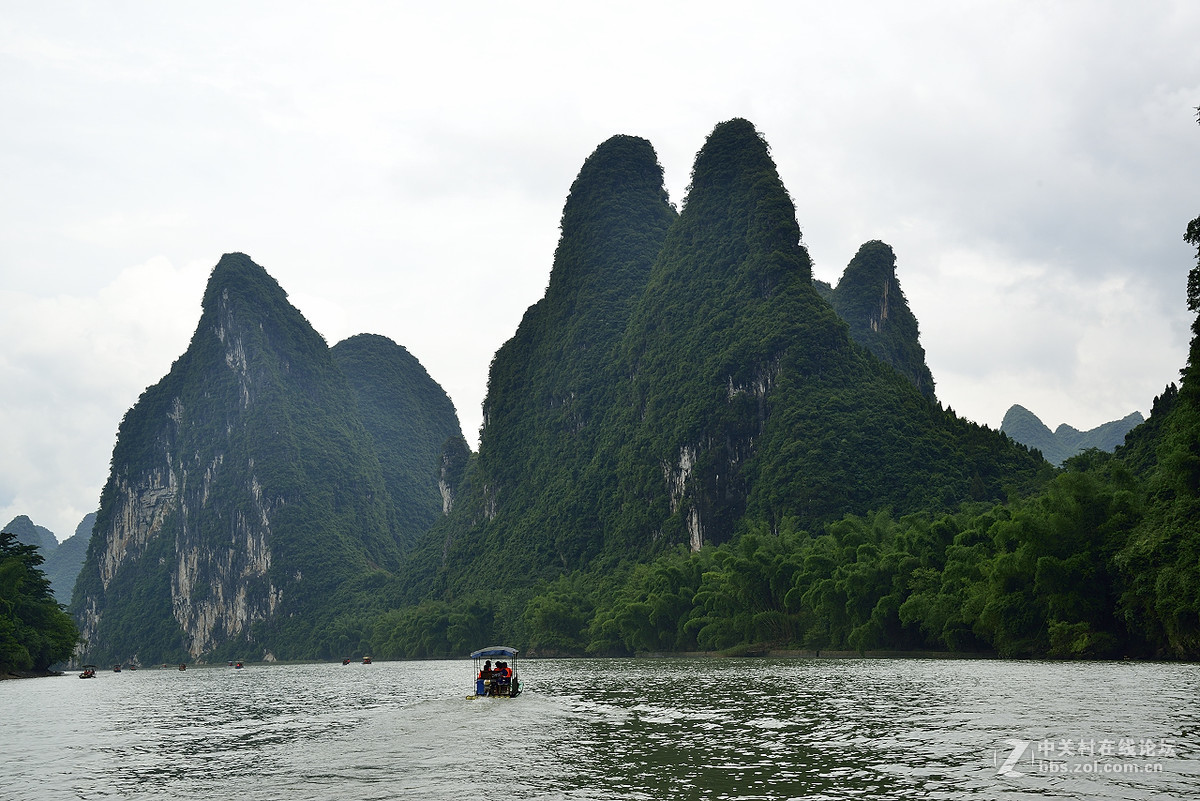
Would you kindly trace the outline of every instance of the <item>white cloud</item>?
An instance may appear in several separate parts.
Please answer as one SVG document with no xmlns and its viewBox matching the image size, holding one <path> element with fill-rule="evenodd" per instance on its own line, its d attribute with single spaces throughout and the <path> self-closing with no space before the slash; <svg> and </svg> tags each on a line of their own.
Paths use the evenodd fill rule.
<svg viewBox="0 0 1200 801">
<path fill-rule="evenodd" d="M 0 518 L 6 520 L 25 513 L 63 538 L 71 535 L 82 516 L 97 507 L 119 421 L 143 389 L 160 379 L 186 347 L 199 315 L 199 302 L 207 269 L 199 265 L 177 268 L 160 256 L 122 271 L 94 297 L 83 297 L 66 293 L 45 298 L 0 289 L 0 306 L 6 310 L 0 321 L 0 337 L 5 343 L 0 364 L 0 386 L 5 387 L 6 400 L 0 407 L 0 430 L 4 430 L 5 458 L 0 464 Z"/>
</svg>

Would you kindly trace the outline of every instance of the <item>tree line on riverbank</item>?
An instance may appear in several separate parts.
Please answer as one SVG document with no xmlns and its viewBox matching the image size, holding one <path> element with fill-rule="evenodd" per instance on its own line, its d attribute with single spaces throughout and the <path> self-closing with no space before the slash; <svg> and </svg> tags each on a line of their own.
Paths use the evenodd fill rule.
<svg viewBox="0 0 1200 801">
<path fill-rule="evenodd" d="M 56 601 L 48 578 L 40 567 L 44 561 L 36 546 L 20 543 L 12 532 L 0 532 L 0 677 L 11 673 L 44 672 L 53 664 L 64 661 L 71 656 L 79 635 L 76 625 Z"/>
</svg>

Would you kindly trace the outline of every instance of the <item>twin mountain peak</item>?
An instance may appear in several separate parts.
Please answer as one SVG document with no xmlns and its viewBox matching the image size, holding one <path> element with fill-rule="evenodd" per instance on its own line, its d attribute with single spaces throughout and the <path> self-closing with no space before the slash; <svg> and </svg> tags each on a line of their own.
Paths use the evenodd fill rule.
<svg viewBox="0 0 1200 801">
<path fill-rule="evenodd" d="M 878 240 L 861 246 L 836 288 L 814 281 L 793 205 L 761 136 L 749 122 L 737 119 L 717 125 L 698 154 L 682 212 L 669 203 L 655 149 L 645 139 L 618 135 L 601 144 L 584 163 L 567 197 L 548 288 L 492 360 L 478 454 L 469 451 L 450 400 L 410 353 L 384 337 L 360 334 L 329 348 L 266 271 L 242 254 L 226 254 L 212 271 L 192 343 L 163 379 L 145 391 L 121 423 L 88 554 L 71 603 L 94 661 L 325 657 L 344 645 L 320 639 L 341 612 L 385 609 L 476 591 L 512 591 L 580 568 L 650 558 L 666 549 L 727 542 L 751 525 L 817 527 L 840 516 L 886 507 L 902 513 L 992 499 L 1045 478 L 1047 462 L 999 433 L 959 418 L 937 402 L 914 319 L 898 283 L 893 249 Z"/>
</svg>

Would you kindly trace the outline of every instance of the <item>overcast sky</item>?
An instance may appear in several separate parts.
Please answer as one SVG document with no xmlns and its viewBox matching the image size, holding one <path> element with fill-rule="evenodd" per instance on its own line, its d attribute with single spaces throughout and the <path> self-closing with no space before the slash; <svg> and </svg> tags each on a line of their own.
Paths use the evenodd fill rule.
<svg viewBox="0 0 1200 801">
<path fill-rule="evenodd" d="M 330 345 L 358 332 L 382 333 L 408 348 L 454 399 L 468 441 L 476 442 L 489 361 L 547 285 L 563 201 L 585 157 L 614 133 L 644 136 L 657 149 L 673 202 L 681 202 L 695 154 L 718 121 L 745 116 L 764 134 L 790 193 L 819 277 L 833 284 L 863 241 L 880 238 L 895 247 L 901 284 L 917 319 L 939 399 L 963 416 L 996 428 L 1012 403 L 1023 404 L 1053 428 L 1063 421 L 1083 430 L 1148 407 L 1184 364 L 1189 336 L 1184 284 L 1194 254 L 1182 240 L 1187 221 L 1199 214 L 1200 2 L 652 2 L 587 3 L 507 3 L 6 3 L 0 13 L 0 431 L 0 525 L 23 513 L 64 539 L 98 503 L 121 416 L 185 349 L 198 321 L 203 284 L 223 252 L 242 251 L 266 268 Z"/>
</svg>

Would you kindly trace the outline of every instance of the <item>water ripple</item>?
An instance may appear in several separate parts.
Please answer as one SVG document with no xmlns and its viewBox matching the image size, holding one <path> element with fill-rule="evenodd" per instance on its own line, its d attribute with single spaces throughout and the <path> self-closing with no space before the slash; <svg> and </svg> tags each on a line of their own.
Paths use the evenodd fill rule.
<svg viewBox="0 0 1200 801">
<path fill-rule="evenodd" d="M 694 660 L 546 660 L 521 663 L 526 692 L 518 699 L 464 700 L 470 688 L 469 662 L 376 663 L 370 666 L 313 665 L 128 672 L 83 682 L 73 677 L 0 683 L 0 713 L 7 722 L 0 782 L 5 798 L 146 799 L 326 799 L 459 798 L 500 794 L 517 799 L 916 799 L 1033 798 L 1178 799 L 1200 791 L 1199 667 L 1173 664 L 968 661 L 698 659 Z M 1109 741 L 1113 753 L 1081 755 L 1078 744 Z M 1151 755 L 1116 748 L 1120 742 L 1158 747 Z"/>
</svg>

